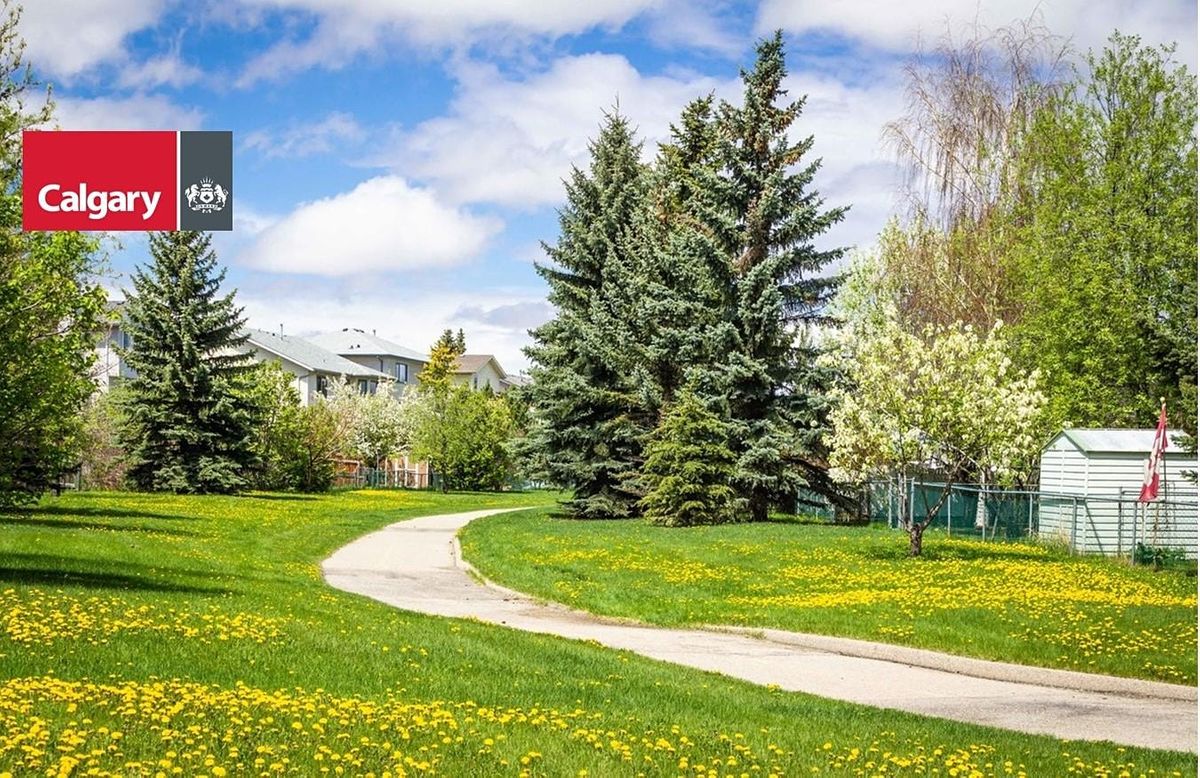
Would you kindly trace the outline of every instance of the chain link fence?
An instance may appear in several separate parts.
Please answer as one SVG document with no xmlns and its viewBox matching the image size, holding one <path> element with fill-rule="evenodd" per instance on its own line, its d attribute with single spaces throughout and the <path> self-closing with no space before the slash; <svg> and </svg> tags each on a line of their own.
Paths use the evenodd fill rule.
<svg viewBox="0 0 1200 778">
<path fill-rule="evenodd" d="M 1138 503 L 1139 489 L 1123 489 L 1112 495 L 1084 496 L 1035 491 L 990 489 L 968 484 L 948 484 L 911 479 L 903 483 L 908 503 L 915 515 L 921 518 L 941 502 L 927 531 L 942 531 L 949 535 L 988 540 L 1009 540 L 1036 538 L 1063 543 L 1075 553 L 1094 553 L 1133 559 L 1162 550 L 1194 561 L 1197 557 L 1197 502 L 1195 490 L 1169 486 L 1154 503 Z M 879 481 L 867 485 L 863 503 L 869 520 L 901 528 L 899 481 Z"/>
</svg>

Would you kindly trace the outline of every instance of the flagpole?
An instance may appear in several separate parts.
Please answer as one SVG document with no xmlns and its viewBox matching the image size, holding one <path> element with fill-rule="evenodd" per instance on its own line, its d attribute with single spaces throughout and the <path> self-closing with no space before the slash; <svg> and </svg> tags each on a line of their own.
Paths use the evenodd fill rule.
<svg viewBox="0 0 1200 778">
<path fill-rule="evenodd" d="M 1161 477 L 1163 486 L 1162 493 L 1162 504 L 1167 502 L 1169 495 L 1169 489 L 1167 479 L 1167 463 L 1166 454 L 1169 443 L 1169 439 L 1167 433 L 1166 425 L 1164 422 L 1162 454 L 1161 457 L 1162 473 Z M 1160 410 L 1161 418 L 1166 419 L 1166 406 L 1165 397 L 1160 397 Z M 1156 519 L 1156 530 L 1160 528 L 1162 515 L 1161 511 L 1159 515 Z M 1159 541 L 1157 534 L 1155 540 L 1157 545 Z"/>
</svg>

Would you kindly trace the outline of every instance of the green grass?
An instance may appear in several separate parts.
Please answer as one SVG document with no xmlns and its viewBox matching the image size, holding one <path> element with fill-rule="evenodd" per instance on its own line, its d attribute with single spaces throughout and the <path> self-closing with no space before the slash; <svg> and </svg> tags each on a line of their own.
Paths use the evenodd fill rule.
<svg viewBox="0 0 1200 778">
<path fill-rule="evenodd" d="M 845 527 L 789 521 L 686 529 L 661 528 L 634 521 L 575 521 L 555 518 L 549 509 L 492 517 L 469 525 L 461 534 L 465 555 L 486 576 L 515 589 L 605 615 L 629 617 L 663 625 L 703 624 L 760 626 L 889 642 L 996 660 L 1190 684 L 1196 683 L 1196 578 L 1179 571 L 1157 572 L 1102 558 L 1071 556 L 1062 550 L 1031 543 L 984 543 L 927 532 L 923 558 L 907 558 L 907 536 L 881 527 Z"/>
<path fill-rule="evenodd" d="M 316 498 L 275 495 L 214 497 L 96 494 L 49 499 L 27 514 L 0 516 L 0 773 L 54 775 L 73 767 L 75 774 L 168 775 L 296 774 L 395 775 L 430 772 L 454 776 L 798 775 L 816 773 L 961 774 L 1105 774 L 1196 775 L 1196 756 L 1022 735 L 780 692 L 597 647 L 475 623 L 419 616 L 331 589 L 320 580 L 318 563 L 337 547 L 375 528 L 415 515 L 549 501 L 547 495 L 449 495 L 403 492 L 351 492 Z"/>
</svg>

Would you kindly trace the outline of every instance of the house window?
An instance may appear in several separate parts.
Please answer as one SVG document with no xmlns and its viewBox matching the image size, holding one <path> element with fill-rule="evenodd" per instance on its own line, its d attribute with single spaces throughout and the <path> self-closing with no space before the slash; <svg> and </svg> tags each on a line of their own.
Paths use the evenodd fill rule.
<svg viewBox="0 0 1200 778">
<path fill-rule="evenodd" d="M 369 386 L 368 381 L 364 379 L 360 379 L 358 382 L 358 390 L 361 395 L 365 395 L 368 394 Z"/>
<path fill-rule="evenodd" d="M 400 383 L 407 383 L 408 379 L 408 365 L 404 363 L 398 362 L 395 365 L 395 379 Z"/>
<path fill-rule="evenodd" d="M 318 375 L 316 382 L 316 391 L 323 396 L 328 396 L 328 378 L 325 376 Z"/>
</svg>

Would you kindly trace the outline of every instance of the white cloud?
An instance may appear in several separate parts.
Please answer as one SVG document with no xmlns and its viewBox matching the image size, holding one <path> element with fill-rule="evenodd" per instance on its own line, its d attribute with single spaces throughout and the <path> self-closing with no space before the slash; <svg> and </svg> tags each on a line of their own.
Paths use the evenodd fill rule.
<svg viewBox="0 0 1200 778">
<path fill-rule="evenodd" d="M 130 34 L 153 24 L 159 17 L 165 5 L 164 0 L 40 0 L 25 3 L 19 30 L 27 42 L 27 57 L 39 71 L 63 78 L 72 78 L 100 63 L 122 58 L 124 40 Z"/>
<path fill-rule="evenodd" d="M 491 312 L 546 305 L 539 292 L 527 289 L 498 289 L 480 292 L 465 287 L 446 290 L 382 289 L 377 284 L 370 288 L 351 284 L 322 289 L 246 290 L 239 293 L 237 303 L 244 306 L 250 326 L 275 331 L 282 325 L 285 332 L 301 336 L 348 327 L 357 327 L 424 353 L 445 328 L 463 328 L 471 353 L 494 353 L 507 372 L 515 374 L 529 365 L 521 350 L 529 341 L 524 321 L 484 321 Z"/>
<path fill-rule="evenodd" d="M 244 0 L 248 5 L 315 15 L 319 21 L 309 38 L 279 42 L 250 62 L 238 83 L 244 87 L 316 66 L 338 69 L 360 53 L 377 49 L 386 41 L 399 39 L 421 46 L 461 46 L 482 38 L 500 38 L 539 35 L 557 37 L 598 27 L 618 28 L 644 12 L 660 7 L 664 0 L 594 0 L 585 3 L 574 0 L 442 0 L 434 4 L 421 0 Z"/>
<path fill-rule="evenodd" d="M 697 2 L 693 0 L 667 0 L 664 4 L 647 14 L 647 32 L 650 39 L 660 46 L 678 48 L 704 49 L 731 57 L 737 56 L 745 47 L 746 42 L 743 36 L 734 31 L 735 20 L 721 14 L 721 2 Z"/>
<path fill-rule="evenodd" d="M 259 152 L 268 158 L 297 158 L 328 152 L 348 142 L 360 141 L 366 133 L 351 114 L 335 112 L 318 121 L 304 124 L 294 124 L 282 130 L 256 130 L 245 135 L 242 144 L 244 148 Z"/>
<path fill-rule="evenodd" d="M 181 106 L 160 95 L 136 95 L 128 97 L 72 98 L 55 96 L 54 121 L 64 130 L 126 130 L 141 129 L 164 130 L 187 130 L 200 128 L 204 115 L 198 109 Z"/>
<path fill-rule="evenodd" d="M 127 89 L 146 89 L 164 86 L 177 88 L 196 83 L 203 75 L 203 71 L 199 68 L 184 62 L 177 53 L 171 53 L 138 63 L 128 63 L 122 68 L 117 80 L 117 86 Z"/>
<path fill-rule="evenodd" d="M 805 107 L 795 127 L 797 138 L 812 134 L 815 143 L 809 155 L 821 158 L 822 163 L 814 184 L 829 207 L 852 206 L 845 219 L 819 240 L 821 246 L 851 246 L 871 243 L 894 210 L 899 171 L 881 140 L 882 125 L 897 117 L 902 107 L 903 91 L 896 74 L 881 76 L 863 85 L 847 85 L 830 76 L 795 72 L 785 83 L 791 98 L 807 95 Z"/>
<path fill-rule="evenodd" d="M 477 255 L 502 225 L 495 219 L 479 217 L 441 203 L 429 190 L 410 186 L 404 179 L 394 176 L 381 176 L 361 183 L 351 191 L 300 205 L 280 220 L 263 230 L 240 258 L 241 263 L 259 269 L 278 272 L 341 276 L 377 271 L 398 271 L 459 264 Z"/>
<path fill-rule="evenodd" d="M 681 78 L 641 75 L 624 57 L 610 53 L 558 58 L 548 69 L 523 80 L 507 80 L 496 68 L 476 63 L 458 69 L 459 87 L 448 115 L 427 121 L 399 137 L 395 148 L 378 161 L 429 183 L 454 202 L 486 202 L 510 206 L 536 206 L 560 202 L 563 181 L 573 164 L 586 164 L 588 139 L 596 135 L 605 111 L 616 103 L 647 141 L 647 156 L 654 152 L 654 141 L 665 139 L 668 127 L 688 101 L 714 90 L 728 89 L 731 82 L 700 76 Z"/>
<path fill-rule="evenodd" d="M 555 60 L 548 69 L 523 80 L 504 79 L 494 68 L 476 64 L 459 69 L 459 89 L 447 115 L 424 122 L 398 138 L 395 147 L 380 161 L 430 184 L 451 201 L 527 207 L 561 203 L 563 196 L 562 180 L 574 166 L 588 163 L 587 140 L 595 136 L 605 108 L 617 101 L 646 141 L 646 157 L 651 156 L 686 102 L 711 91 L 736 103 L 740 101 L 740 84 L 736 79 L 720 80 L 697 75 L 644 76 L 619 55 L 592 54 Z M 831 75 L 799 71 L 786 81 L 791 97 L 807 95 L 806 107 L 794 131 L 798 138 L 812 133 L 816 141 L 812 154 L 824 160 L 816 184 L 830 207 L 853 204 L 850 215 L 828 235 L 829 246 L 869 243 L 882 226 L 893 204 L 895 169 L 879 139 L 883 125 L 900 113 L 903 95 L 897 72 L 849 86 Z M 527 253 L 540 257 L 540 250 Z"/>
<path fill-rule="evenodd" d="M 897 52 L 906 52 L 912 48 L 918 33 L 925 39 L 935 38 L 945 31 L 948 22 L 955 33 L 977 20 L 985 26 L 1003 25 L 1038 14 L 1050 30 L 1059 34 L 1070 34 L 1075 44 L 1083 49 L 1099 47 L 1114 29 L 1142 35 L 1147 43 L 1157 44 L 1179 40 L 1181 59 L 1196 69 L 1196 5 L 1194 0 L 1145 0 L 1136 3 L 1125 0 L 1056 0 L 1048 3 L 1043 0 L 981 0 L 977 3 L 964 3 L 959 0 L 924 0 L 902 3 L 879 0 L 849 3 L 831 3 L 824 0 L 765 0 L 760 7 L 757 27 L 761 33 L 778 27 L 797 33 L 833 33 L 862 41 L 870 45 Z"/>
</svg>

